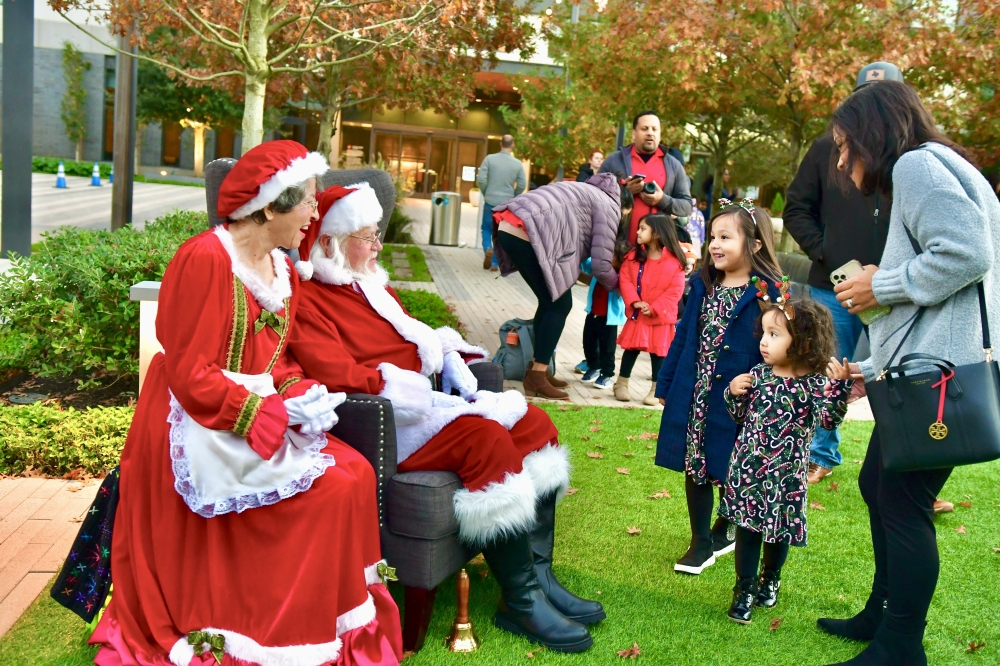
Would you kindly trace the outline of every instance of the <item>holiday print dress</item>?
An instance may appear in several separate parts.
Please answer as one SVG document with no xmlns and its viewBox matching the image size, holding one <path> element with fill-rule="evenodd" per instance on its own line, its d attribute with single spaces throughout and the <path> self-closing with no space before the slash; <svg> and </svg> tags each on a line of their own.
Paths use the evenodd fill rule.
<svg viewBox="0 0 1000 666">
<path fill-rule="evenodd" d="M 746 289 L 746 285 L 731 287 L 715 285 L 705 299 L 698 321 L 700 336 L 692 409 L 688 424 L 685 464 L 687 474 L 699 485 L 710 482 L 720 486 L 721 480 L 708 477 L 704 446 L 704 432 L 710 394 L 718 355 L 731 315 Z"/>
<path fill-rule="evenodd" d="M 839 426 L 846 413 L 851 380 L 835 380 L 818 373 L 792 378 L 778 377 L 768 364 L 760 364 L 752 369 L 753 385 L 743 396 L 733 396 L 727 386 L 724 396 L 728 411 L 736 422 L 742 424 L 731 460 L 719 514 L 740 527 L 762 534 L 765 542 L 805 546 L 807 537 L 806 522 L 807 476 L 809 445 L 818 425 L 829 431 Z"/>
</svg>

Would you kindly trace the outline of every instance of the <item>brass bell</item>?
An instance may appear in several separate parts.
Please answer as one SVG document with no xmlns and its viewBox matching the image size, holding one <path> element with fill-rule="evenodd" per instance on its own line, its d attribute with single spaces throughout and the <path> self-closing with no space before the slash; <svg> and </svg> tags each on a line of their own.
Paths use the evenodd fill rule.
<svg viewBox="0 0 1000 666">
<path fill-rule="evenodd" d="M 477 650 L 480 644 L 479 638 L 475 635 L 468 611 L 468 604 L 470 584 L 469 577 L 464 567 L 459 573 L 456 581 L 457 595 L 457 609 L 456 618 L 452 628 L 451 636 L 446 639 L 446 645 L 452 652 L 467 653 Z"/>
</svg>

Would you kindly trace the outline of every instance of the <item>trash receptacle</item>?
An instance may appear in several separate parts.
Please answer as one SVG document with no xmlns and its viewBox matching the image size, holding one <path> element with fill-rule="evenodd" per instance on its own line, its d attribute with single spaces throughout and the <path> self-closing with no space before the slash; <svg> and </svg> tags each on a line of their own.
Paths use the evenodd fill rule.
<svg viewBox="0 0 1000 666">
<path fill-rule="evenodd" d="M 458 246 L 461 215 L 461 194 L 457 192 L 450 192 L 445 191 L 431 193 L 431 229 L 429 242 L 433 245 Z"/>
</svg>

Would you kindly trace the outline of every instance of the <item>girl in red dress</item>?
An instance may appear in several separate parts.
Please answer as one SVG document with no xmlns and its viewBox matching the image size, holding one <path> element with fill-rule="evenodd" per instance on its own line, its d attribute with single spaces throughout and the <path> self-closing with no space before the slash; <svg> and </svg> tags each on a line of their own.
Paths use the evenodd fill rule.
<svg viewBox="0 0 1000 666">
<path fill-rule="evenodd" d="M 296 247 L 316 214 L 316 177 L 328 169 L 324 158 L 291 141 L 272 141 L 253 148 L 236 164 L 219 189 L 219 214 L 230 221 L 185 242 L 165 270 L 155 330 L 164 350 L 151 362 L 122 456 L 120 494 L 112 541 L 113 596 L 90 641 L 102 646 L 94 661 L 101 666 L 208 666 L 219 660 L 223 666 L 297 666 L 398 664 L 402 649 L 398 610 L 382 581 L 390 573 L 381 559 L 374 473 L 369 463 L 349 446 L 324 433 L 336 422 L 335 409 L 345 398 L 306 378 L 285 349 L 298 304 L 298 276 L 279 247 Z"/>
<path fill-rule="evenodd" d="M 678 304 L 684 292 L 686 257 L 679 243 L 674 225 L 670 217 L 660 214 L 650 214 L 641 218 L 637 234 L 637 247 L 627 254 L 620 270 L 620 290 L 626 306 L 626 323 L 617 341 L 624 350 L 618 380 L 615 386 L 616 399 L 629 401 L 628 383 L 632 370 L 640 352 L 649 352 L 651 361 L 653 384 L 643 403 L 651 406 L 659 403 L 654 395 L 656 378 L 674 336 L 674 326 L 677 320 Z"/>
</svg>

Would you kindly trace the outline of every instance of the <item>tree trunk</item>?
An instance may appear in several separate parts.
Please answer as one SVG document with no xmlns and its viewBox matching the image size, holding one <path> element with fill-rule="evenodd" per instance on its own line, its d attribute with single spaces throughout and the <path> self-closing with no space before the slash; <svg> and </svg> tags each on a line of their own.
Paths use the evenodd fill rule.
<svg viewBox="0 0 1000 666">
<path fill-rule="evenodd" d="M 248 16 L 248 34 L 246 47 L 247 59 L 245 70 L 245 105 L 242 126 L 242 152 L 244 153 L 263 142 L 263 124 L 266 87 L 270 71 L 267 61 L 268 54 L 267 35 L 267 9 L 264 0 L 248 0 L 245 10 Z"/>
<path fill-rule="evenodd" d="M 75 150 L 75 161 L 82 161 L 83 145 L 83 137 L 77 139 Z"/>
<path fill-rule="evenodd" d="M 338 168 L 338 165 L 334 163 L 335 158 L 334 154 L 340 152 L 334 150 L 332 141 L 340 138 L 336 136 L 335 130 L 340 110 L 338 100 L 332 100 L 328 98 L 324 107 L 320 123 L 319 139 L 317 149 L 320 153 L 328 153 L 328 158 L 332 169 Z"/>
</svg>

